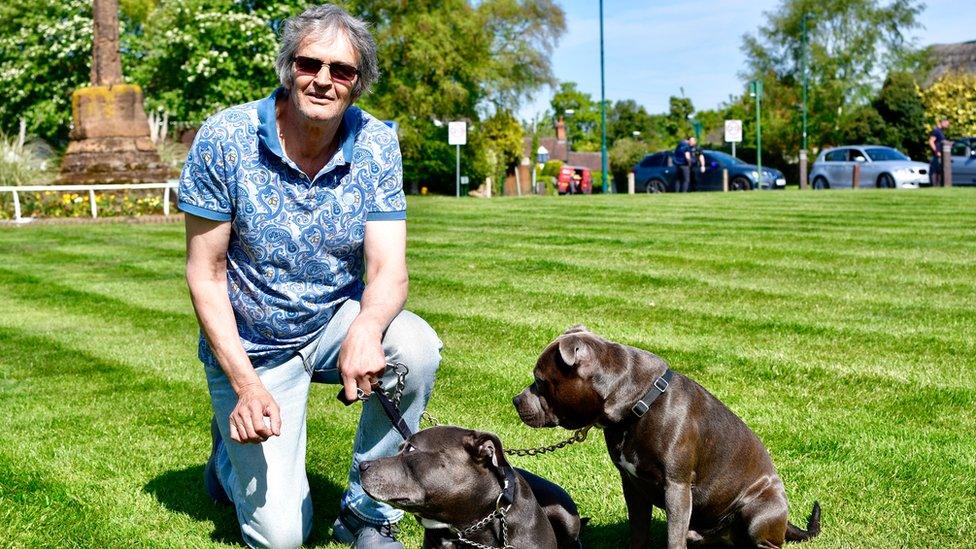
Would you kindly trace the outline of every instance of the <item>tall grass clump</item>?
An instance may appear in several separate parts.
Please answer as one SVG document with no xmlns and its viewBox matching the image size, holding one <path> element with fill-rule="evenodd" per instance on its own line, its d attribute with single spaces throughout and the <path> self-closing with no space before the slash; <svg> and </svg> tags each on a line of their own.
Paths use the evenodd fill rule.
<svg viewBox="0 0 976 549">
<path fill-rule="evenodd" d="M 23 129 L 18 136 L 6 136 L 0 132 L 0 186 L 14 186 L 48 184 L 53 180 L 53 164 L 44 152 L 45 147 L 43 143 L 27 141 Z"/>
</svg>

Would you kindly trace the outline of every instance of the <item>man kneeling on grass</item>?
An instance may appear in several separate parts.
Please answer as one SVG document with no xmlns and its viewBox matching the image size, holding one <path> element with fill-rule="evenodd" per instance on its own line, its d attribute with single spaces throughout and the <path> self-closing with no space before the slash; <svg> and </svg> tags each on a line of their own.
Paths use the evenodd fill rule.
<svg viewBox="0 0 976 549">
<path fill-rule="evenodd" d="M 213 409 L 212 452 L 205 470 L 205 487 L 215 500 L 233 503 L 247 545 L 265 547 L 297 547 L 311 531 L 312 513 L 306 470 L 306 410 L 311 381 L 342 384 L 348 400 L 378 384 L 391 389 L 397 377 L 386 363 L 402 363 L 409 368 L 400 403 L 408 425 L 415 430 L 430 395 L 442 343 L 424 320 L 403 309 L 407 294 L 405 199 L 402 189 L 402 163 L 395 133 L 373 117 L 351 104 L 378 78 L 375 44 L 365 24 L 334 5 L 313 7 L 284 24 L 276 68 L 282 86 L 265 99 L 221 111 L 205 122 L 194 142 L 180 180 L 179 206 L 186 214 L 188 286 L 201 328 L 199 355 L 204 365 Z M 401 547 L 393 528 L 403 513 L 366 496 L 360 484 L 358 463 L 395 453 L 401 439 L 374 398 L 364 404 L 354 443 L 352 464 L 333 530 L 335 540 L 358 547 Z"/>
</svg>

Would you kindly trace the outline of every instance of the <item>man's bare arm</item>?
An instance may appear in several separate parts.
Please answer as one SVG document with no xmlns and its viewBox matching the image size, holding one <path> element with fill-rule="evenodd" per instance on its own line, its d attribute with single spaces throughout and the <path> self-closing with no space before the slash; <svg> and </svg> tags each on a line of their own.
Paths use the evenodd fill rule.
<svg viewBox="0 0 976 549">
<path fill-rule="evenodd" d="M 405 255 L 406 245 L 406 222 L 401 220 L 367 222 L 364 246 L 366 269 L 366 287 L 362 296 L 360 313 L 350 326 L 339 353 L 339 370 L 342 378 L 346 399 L 355 399 L 357 386 L 369 395 L 371 382 L 382 376 L 386 361 L 382 346 L 382 335 L 393 320 L 402 310 L 408 293 L 408 278 Z"/>
<path fill-rule="evenodd" d="M 192 303 L 202 330 L 216 358 L 238 396 L 238 403 L 230 417 L 230 432 L 232 441 L 247 443 L 258 443 L 280 433 L 281 422 L 278 406 L 257 375 L 241 343 L 227 289 L 227 271 L 226 256 L 231 228 L 230 222 L 213 221 L 186 213 L 187 262 L 186 277 Z M 271 419 L 270 427 L 265 425 L 264 416 Z"/>
</svg>

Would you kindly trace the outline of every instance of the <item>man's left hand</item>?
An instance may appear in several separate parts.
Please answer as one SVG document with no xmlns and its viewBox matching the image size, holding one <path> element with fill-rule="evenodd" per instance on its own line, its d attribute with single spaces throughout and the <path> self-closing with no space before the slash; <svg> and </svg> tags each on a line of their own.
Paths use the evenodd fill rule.
<svg viewBox="0 0 976 549">
<path fill-rule="evenodd" d="M 354 322 L 350 327 L 340 349 L 338 361 L 338 367 L 344 388 L 346 398 L 350 401 L 355 401 L 357 397 L 357 387 L 367 395 L 371 394 L 371 386 L 374 382 L 378 383 L 386 368 L 386 360 L 382 345 L 382 333 L 374 328 Z"/>
</svg>

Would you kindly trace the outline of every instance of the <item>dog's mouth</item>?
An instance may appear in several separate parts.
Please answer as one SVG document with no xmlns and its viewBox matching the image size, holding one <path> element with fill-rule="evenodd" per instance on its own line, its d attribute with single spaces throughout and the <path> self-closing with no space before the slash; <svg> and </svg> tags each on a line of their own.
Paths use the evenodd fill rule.
<svg viewBox="0 0 976 549">
<path fill-rule="evenodd" d="M 522 422 L 531 427 L 536 428 L 541 428 L 554 427 L 558 426 L 559 422 L 557 418 L 551 417 L 543 411 L 536 411 L 530 412 L 519 409 L 517 411 Z"/>
</svg>

